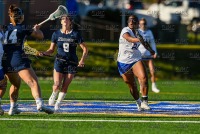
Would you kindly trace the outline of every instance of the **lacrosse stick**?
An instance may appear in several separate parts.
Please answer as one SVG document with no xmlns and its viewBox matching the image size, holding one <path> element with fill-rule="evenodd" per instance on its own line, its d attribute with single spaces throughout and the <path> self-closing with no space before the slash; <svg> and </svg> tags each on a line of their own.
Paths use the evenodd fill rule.
<svg viewBox="0 0 200 134">
<path fill-rule="evenodd" d="M 149 43 L 143 39 L 143 38 L 140 34 L 138 30 L 135 30 L 137 38 L 139 39 L 142 44 L 151 54 L 152 55 L 156 54 L 155 53 L 155 52 L 151 47 Z"/>
<path fill-rule="evenodd" d="M 63 15 L 68 15 L 68 11 L 66 7 L 62 5 L 58 6 L 57 10 L 51 14 L 50 14 L 48 18 L 37 25 L 41 25 L 40 26 L 50 20 L 54 20 L 61 17 Z"/>
<path fill-rule="evenodd" d="M 28 45 L 27 40 L 24 44 L 24 50 L 25 54 L 30 55 L 41 56 L 39 55 L 40 53 L 37 49 L 33 48 Z M 52 57 L 54 56 L 42 54 L 45 55 L 44 56 Z"/>
</svg>

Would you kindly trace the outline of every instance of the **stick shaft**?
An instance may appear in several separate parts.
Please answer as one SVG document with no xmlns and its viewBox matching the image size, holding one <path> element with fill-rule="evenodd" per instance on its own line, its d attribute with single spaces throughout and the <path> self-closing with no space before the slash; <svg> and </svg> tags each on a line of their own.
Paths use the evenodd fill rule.
<svg viewBox="0 0 200 134">
<path fill-rule="evenodd" d="M 49 18 L 45 20 L 38 24 L 39 26 L 40 24 L 40 26 L 50 20 L 49 19 Z"/>
</svg>

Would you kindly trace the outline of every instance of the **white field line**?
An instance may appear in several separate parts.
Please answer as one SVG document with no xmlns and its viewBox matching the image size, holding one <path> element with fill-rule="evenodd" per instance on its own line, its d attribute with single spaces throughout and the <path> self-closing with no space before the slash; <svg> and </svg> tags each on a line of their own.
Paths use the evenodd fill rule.
<svg viewBox="0 0 200 134">
<path fill-rule="evenodd" d="M 118 100 L 114 101 L 116 100 L 63 100 L 63 102 L 72 102 L 70 101 L 77 102 L 136 102 L 134 100 L 132 101 L 128 101 Z M 18 102 L 35 102 L 35 100 L 18 100 Z M 3 99 L 0 101 L 4 102 L 11 101 L 9 100 L 3 100 Z M 156 102 L 161 102 L 159 101 L 153 101 Z M 49 100 L 45 100 L 43 101 L 47 101 Z"/>
<path fill-rule="evenodd" d="M 124 100 L 126 101 L 122 100 L 63 100 L 63 102 L 108 102 L 119 103 L 117 102 L 122 103 L 120 102 L 124 103 L 122 102 L 127 103 L 135 103 L 134 99 L 133 101 L 128 101 Z M 196 103 L 200 104 L 199 101 L 149 101 L 149 103 L 153 102 L 151 103 L 160 102 L 166 102 L 181 103 L 189 103 L 190 104 L 191 103 L 196 104 Z M 35 100 L 18 100 L 18 102 L 35 102 Z M 10 102 L 10 100 L 1 100 L 1 102 Z M 46 102 L 47 101 L 49 100 L 42 100 Z"/>
<path fill-rule="evenodd" d="M 23 118 L 0 118 L 0 120 L 9 121 L 41 121 L 56 122 L 110 122 L 125 123 L 200 123 L 200 121 L 171 121 L 161 120 L 163 121 L 159 120 L 98 120 L 90 119 L 92 120 L 86 119 L 88 120 L 74 119 L 39 119 Z"/>
</svg>

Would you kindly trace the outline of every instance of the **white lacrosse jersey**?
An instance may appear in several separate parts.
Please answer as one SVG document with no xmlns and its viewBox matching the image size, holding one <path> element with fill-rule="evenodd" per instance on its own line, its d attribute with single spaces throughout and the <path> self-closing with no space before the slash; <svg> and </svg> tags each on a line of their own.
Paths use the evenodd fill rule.
<svg viewBox="0 0 200 134">
<path fill-rule="evenodd" d="M 129 42 L 124 38 L 123 39 L 123 34 L 128 33 L 131 35 L 129 36 L 136 37 L 133 32 L 129 27 L 124 27 L 121 32 L 119 40 L 119 49 L 117 61 L 121 63 L 130 64 L 131 64 L 140 60 L 141 58 L 141 54 L 139 50 L 138 49 L 138 48 L 140 44 L 139 42 L 135 43 Z"/>
<path fill-rule="evenodd" d="M 2 31 L 0 31 L 0 69 L 2 69 L 2 59 L 4 51 L 3 48 L 2 44 L 4 39 L 4 36 L 2 35 L 4 35 Z"/>
<path fill-rule="evenodd" d="M 139 28 L 139 33 L 143 36 L 144 40 L 148 42 L 153 50 L 155 51 L 156 54 L 157 52 L 156 46 L 155 42 L 154 37 L 151 31 L 152 30 L 148 30 L 144 31 L 140 29 Z M 151 57 L 151 53 L 141 44 L 140 44 L 139 48 L 138 48 L 142 55 L 142 58 L 146 58 Z"/>
</svg>

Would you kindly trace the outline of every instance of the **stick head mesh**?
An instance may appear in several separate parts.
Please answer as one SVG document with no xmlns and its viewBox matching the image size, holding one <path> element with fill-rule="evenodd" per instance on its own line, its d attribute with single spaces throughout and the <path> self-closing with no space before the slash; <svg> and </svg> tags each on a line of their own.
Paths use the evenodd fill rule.
<svg viewBox="0 0 200 134">
<path fill-rule="evenodd" d="M 24 50 L 25 54 L 31 55 L 35 55 L 38 56 L 39 55 L 39 51 L 36 49 L 29 46 L 27 42 L 25 42 L 24 45 Z"/>
<path fill-rule="evenodd" d="M 49 17 L 50 20 L 54 20 L 61 17 L 63 15 L 68 15 L 68 11 L 66 7 L 62 5 L 60 5 L 56 11 L 52 13 Z"/>
</svg>

